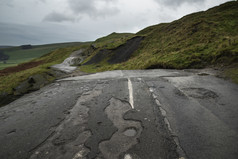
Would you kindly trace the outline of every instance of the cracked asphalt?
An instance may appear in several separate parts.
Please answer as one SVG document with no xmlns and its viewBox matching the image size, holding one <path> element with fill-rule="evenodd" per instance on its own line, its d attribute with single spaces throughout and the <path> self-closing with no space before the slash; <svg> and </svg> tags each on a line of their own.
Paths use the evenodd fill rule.
<svg viewBox="0 0 238 159">
<path fill-rule="evenodd" d="M 213 70 L 150 70 L 122 71 L 118 70 L 62 79 L 39 90 L 26 95 L 10 104 L 0 109 L 0 159 L 7 159 L 177 159 L 227 159 L 238 159 L 238 85 L 232 83 L 216 77 Z"/>
</svg>

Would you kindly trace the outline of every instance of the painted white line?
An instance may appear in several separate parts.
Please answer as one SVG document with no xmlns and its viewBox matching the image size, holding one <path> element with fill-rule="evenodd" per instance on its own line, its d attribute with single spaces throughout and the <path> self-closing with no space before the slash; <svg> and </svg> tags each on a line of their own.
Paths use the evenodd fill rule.
<svg viewBox="0 0 238 159">
<path fill-rule="evenodd" d="M 134 105 L 133 94 L 133 90 L 132 83 L 130 79 L 131 78 L 128 78 L 128 82 L 129 96 L 129 102 L 132 108 L 133 109 L 134 109 Z"/>
<path fill-rule="evenodd" d="M 130 154 L 126 154 L 124 157 L 124 159 L 132 159 L 131 155 Z"/>
</svg>

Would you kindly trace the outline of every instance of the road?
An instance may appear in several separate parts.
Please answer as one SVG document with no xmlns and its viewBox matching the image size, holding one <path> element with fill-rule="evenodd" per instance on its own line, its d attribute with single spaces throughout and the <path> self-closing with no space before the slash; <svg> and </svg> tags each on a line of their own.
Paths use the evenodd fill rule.
<svg viewBox="0 0 238 159">
<path fill-rule="evenodd" d="M 75 51 L 71 53 L 70 57 L 66 58 L 61 64 L 58 64 L 51 66 L 51 69 L 60 71 L 66 73 L 71 73 L 76 70 L 78 65 L 82 63 L 84 60 L 84 58 L 80 55 L 85 51 L 82 49 Z"/>
<path fill-rule="evenodd" d="M 212 71 L 202 70 L 154 70 L 122 71 L 114 71 L 67 78 L 59 80 L 35 92 L 28 94 L 8 105 L 0 109 L 0 159 L 7 159 L 89 159 L 172 159 L 177 158 L 184 159 L 238 159 L 238 85 L 214 76 Z"/>
</svg>

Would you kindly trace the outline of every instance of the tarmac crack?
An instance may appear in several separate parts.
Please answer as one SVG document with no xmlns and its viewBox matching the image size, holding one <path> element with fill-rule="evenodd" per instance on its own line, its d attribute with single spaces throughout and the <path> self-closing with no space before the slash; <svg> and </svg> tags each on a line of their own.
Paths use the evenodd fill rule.
<svg viewBox="0 0 238 159">
<path fill-rule="evenodd" d="M 32 149 L 28 151 L 30 153 L 36 150 L 41 146 L 50 138 L 55 134 L 55 131 L 52 132 L 41 142 L 33 148 Z"/>
<path fill-rule="evenodd" d="M 187 157 L 186 153 L 180 145 L 179 138 L 175 135 L 174 134 L 169 121 L 167 118 L 167 113 L 165 109 L 163 109 L 162 105 L 158 98 L 159 98 L 157 94 L 155 94 L 154 89 L 154 87 L 149 87 L 149 91 L 151 92 L 153 99 L 154 97 L 155 102 L 159 108 L 160 111 L 162 116 L 163 116 L 165 125 L 166 125 L 169 131 L 172 135 L 172 137 L 177 146 L 177 151 L 179 155 L 179 159 L 186 159 Z"/>
</svg>

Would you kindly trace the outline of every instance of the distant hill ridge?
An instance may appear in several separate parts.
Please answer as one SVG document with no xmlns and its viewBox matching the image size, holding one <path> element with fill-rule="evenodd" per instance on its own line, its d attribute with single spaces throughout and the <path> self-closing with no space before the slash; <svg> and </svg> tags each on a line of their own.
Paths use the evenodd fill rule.
<svg viewBox="0 0 238 159">
<path fill-rule="evenodd" d="M 13 46 L 0 46 L 0 50 L 2 48 L 6 48 L 15 47 Z"/>
</svg>

